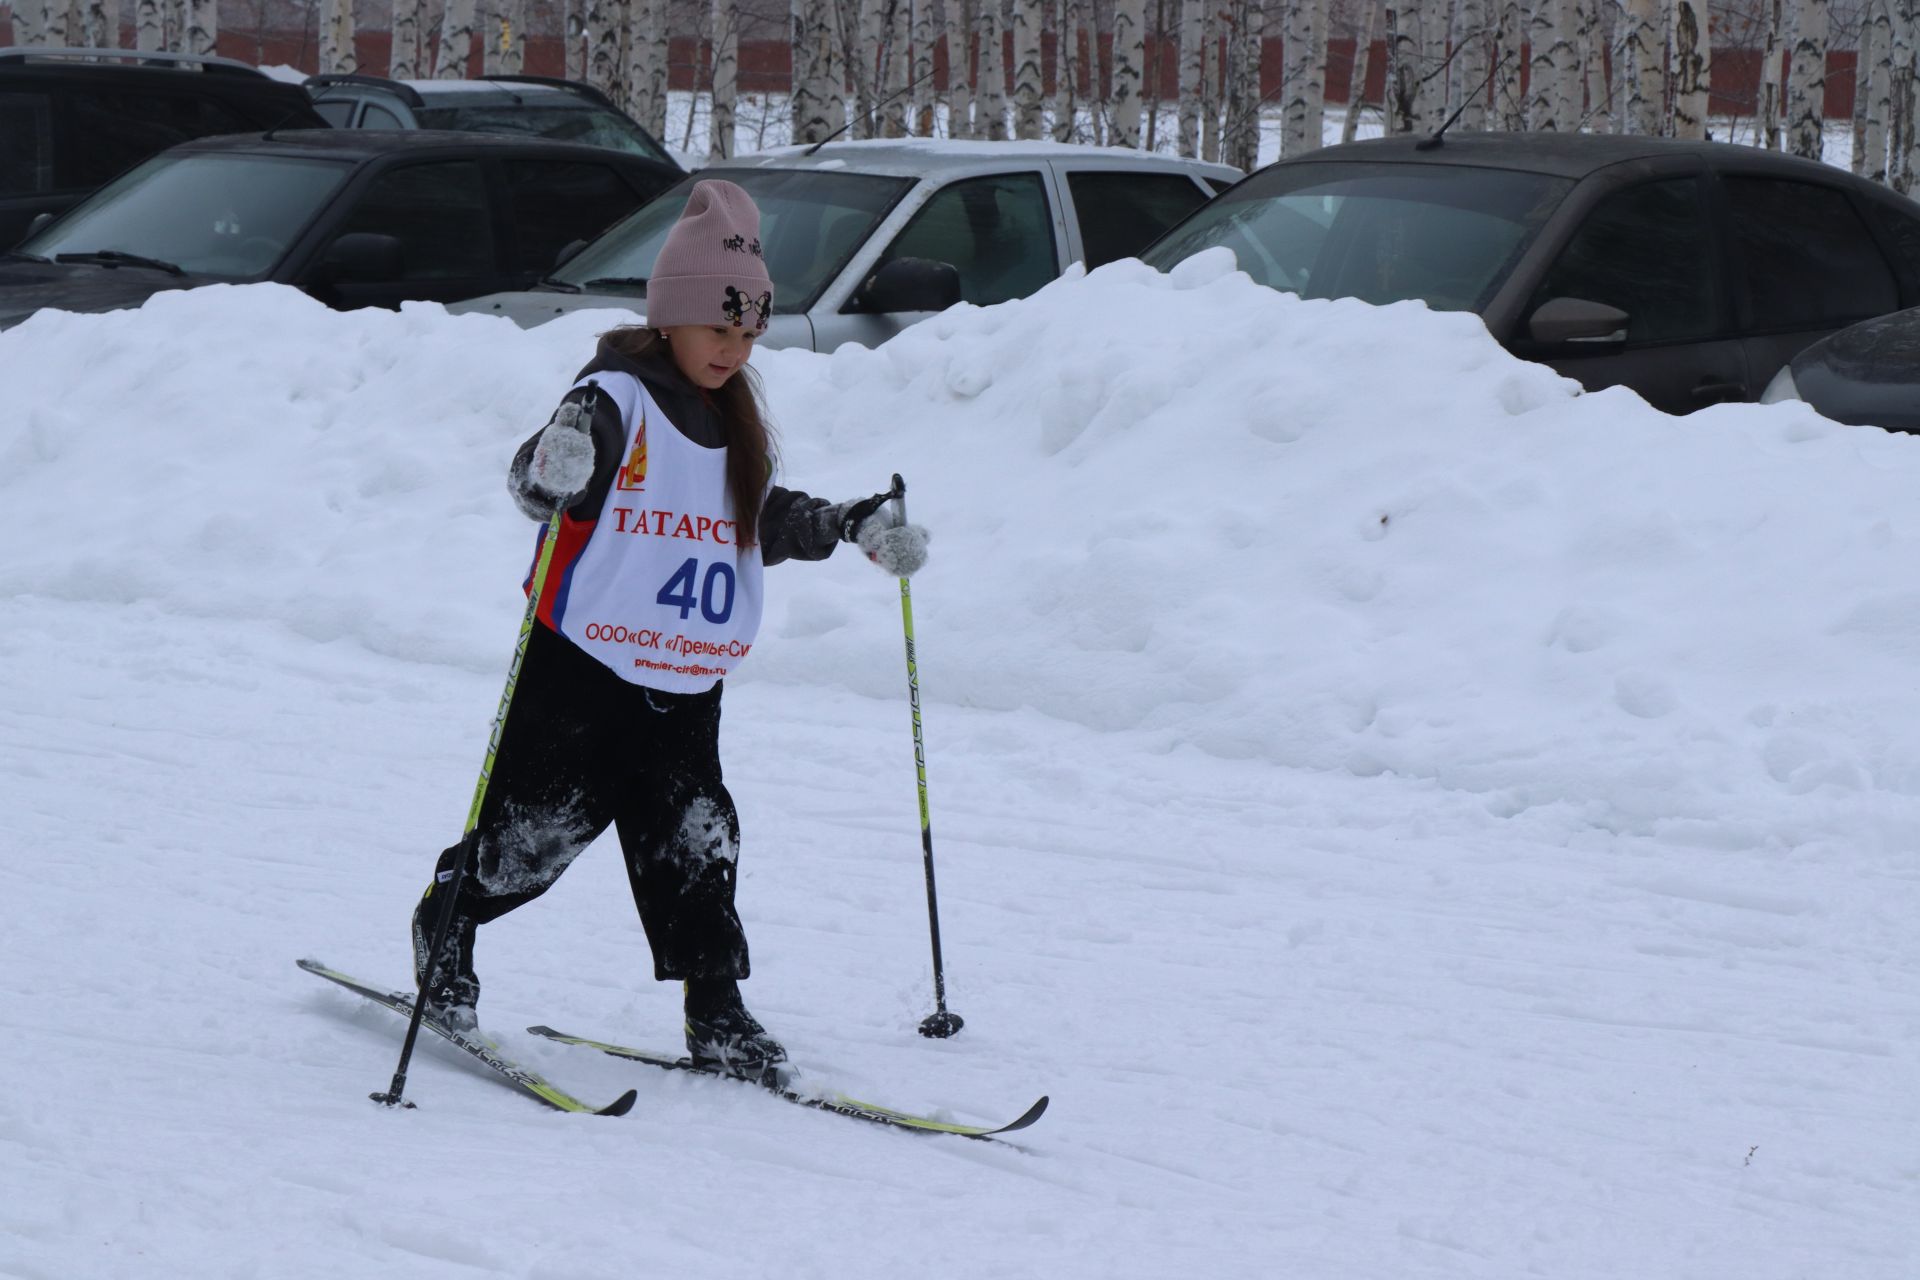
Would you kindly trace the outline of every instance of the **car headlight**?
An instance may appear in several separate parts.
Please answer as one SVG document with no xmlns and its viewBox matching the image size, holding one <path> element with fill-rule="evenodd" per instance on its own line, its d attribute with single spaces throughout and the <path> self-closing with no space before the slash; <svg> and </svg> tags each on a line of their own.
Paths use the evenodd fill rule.
<svg viewBox="0 0 1920 1280">
<path fill-rule="evenodd" d="M 1783 366 L 1769 383 L 1759 398 L 1759 403 L 1764 404 L 1801 400 L 1790 366 Z"/>
</svg>

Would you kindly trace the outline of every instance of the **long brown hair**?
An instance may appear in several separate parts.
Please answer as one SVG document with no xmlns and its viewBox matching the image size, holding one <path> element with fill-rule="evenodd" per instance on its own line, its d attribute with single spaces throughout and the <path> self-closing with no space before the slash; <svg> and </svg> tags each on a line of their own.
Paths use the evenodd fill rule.
<svg viewBox="0 0 1920 1280">
<path fill-rule="evenodd" d="M 721 424 L 728 453 L 727 466 L 729 488 L 738 525 L 736 536 L 741 547 L 754 547 L 767 486 L 777 464 L 777 445 L 763 404 L 757 372 L 745 365 L 717 390 L 694 388 L 712 405 Z M 661 331 L 644 325 L 621 326 L 602 335 L 611 349 L 632 359 L 657 355 L 671 363 L 672 357 Z"/>
</svg>

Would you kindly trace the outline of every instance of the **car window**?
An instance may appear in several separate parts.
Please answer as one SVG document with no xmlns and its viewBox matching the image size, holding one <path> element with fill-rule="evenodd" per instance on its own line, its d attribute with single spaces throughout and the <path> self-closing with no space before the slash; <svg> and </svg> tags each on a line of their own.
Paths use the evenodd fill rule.
<svg viewBox="0 0 1920 1280">
<path fill-rule="evenodd" d="M 1450 165 L 1313 161 L 1271 167 L 1202 207 L 1141 257 L 1163 271 L 1206 249 L 1222 245 L 1232 250 L 1240 268 L 1262 284 L 1314 298 L 1354 297 L 1378 304 L 1417 299 L 1436 309 L 1476 309 L 1486 303 L 1573 184 L 1568 180 L 1539 174 Z"/>
<path fill-rule="evenodd" d="M 1749 323 L 1757 330 L 1832 327 L 1891 311 L 1898 306 L 1897 285 L 1863 221 L 1842 190 L 1820 184 L 1762 177 L 1728 176 L 1725 181 L 1733 239 L 1741 256 L 1750 305 Z"/>
<path fill-rule="evenodd" d="M 664 149 L 632 121 L 619 114 L 591 104 L 569 102 L 544 105 L 524 102 L 516 104 L 494 104 L 416 109 L 415 114 L 422 128 L 544 137 L 619 150 L 678 167 Z"/>
<path fill-rule="evenodd" d="M 210 132 L 203 127 L 199 100 L 187 96 L 103 88 L 86 89 L 62 95 L 70 135 L 85 141 L 83 146 L 62 148 L 61 186 L 98 187 L 156 152 Z"/>
<path fill-rule="evenodd" d="M 1873 218 L 1890 239 L 1899 258 L 1913 276 L 1920 278 L 1920 220 L 1906 214 L 1882 200 L 1874 200 L 1869 203 Z"/>
<path fill-rule="evenodd" d="M 0 197 L 45 192 L 54 189 L 51 131 L 51 108 L 45 95 L 28 93 L 0 93 L 0 163 Z"/>
<path fill-rule="evenodd" d="M 403 254 L 402 280 L 459 279 L 496 273 L 493 227 L 482 168 L 478 161 L 441 161 L 403 166 L 381 173 L 358 198 L 338 234 L 365 232 L 396 236 L 401 242 Z"/>
<path fill-rule="evenodd" d="M 640 203 L 638 194 L 610 165 L 550 160 L 511 160 L 504 163 L 509 211 L 516 233 L 510 269 L 547 275 L 554 267 L 560 250 L 578 240 L 591 240 Z"/>
<path fill-rule="evenodd" d="M 832 171 L 735 168 L 708 170 L 708 176 L 722 176 L 745 189 L 758 207 L 765 261 L 775 286 L 774 314 L 803 313 L 835 277 L 912 184 L 908 179 Z M 641 294 L 662 244 L 682 212 L 697 177 L 692 176 L 651 201 L 554 272 L 555 278 L 593 291 Z"/>
<path fill-rule="evenodd" d="M 1026 172 L 963 180 L 947 185 L 930 198 L 888 248 L 876 267 L 901 258 L 914 257 L 949 263 L 960 273 L 962 300 L 984 306 L 1028 296 L 1059 274 L 1050 210 L 1039 173 Z"/>
<path fill-rule="evenodd" d="M 159 155 L 93 196 L 65 218 L 23 243 L 20 251 L 42 256 L 117 251 L 171 262 L 188 271 L 227 278 L 248 278 L 270 271 L 352 171 L 348 163 L 287 157 L 215 153 Z"/>
<path fill-rule="evenodd" d="M 1527 306 L 1528 314 L 1552 298 L 1581 299 L 1617 307 L 1629 315 L 1628 342 L 1694 341 L 1717 331 L 1719 312 L 1710 217 L 1699 179 L 1688 177 L 1646 183 L 1609 194 L 1594 208 L 1553 263 Z"/>
<path fill-rule="evenodd" d="M 1074 171 L 1066 176 L 1078 222 L 1086 265 L 1089 269 L 1135 255 L 1209 197 L 1191 179 L 1179 174 L 1108 171 Z"/>
<path fill-rule="evenodd" d="M 369 129 L 402 129 L 406 127 L 398 115 L 377 103 L 368 103 L 363 113 L 359 127 Z"/>
<path fill-rule="evenodd" d="M 355 104 L 352 99 L 332 99 L 316 101 L 313 105 L 316 112 L 332 127 L 343 128 L 348 126 Z"/>
</svg>

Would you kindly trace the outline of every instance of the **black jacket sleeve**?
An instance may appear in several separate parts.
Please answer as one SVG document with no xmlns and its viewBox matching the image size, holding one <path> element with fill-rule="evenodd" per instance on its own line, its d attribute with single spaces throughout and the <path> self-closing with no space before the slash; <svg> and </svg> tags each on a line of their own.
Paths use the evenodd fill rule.
<svg viewBox="0 0 1920 1280">
<path fill-rule="evenodd" d="M 758 530 L 763 564 L 771 565 L 786 560 L 818 561 L 830 556 L 840 541 L 839 506 L 798 491 L 775 486 L 770 492 L 761 513 Z"/>
<path fill-rule="evenodd" d="M 616 402 L 591 384 L 570 391 L 555 412 L 556 419 L 566 412 L 568 405 L 580 405 L 580 412 L 591 412 L 589 431 L 594 442 L 595 464 L 592 482 L 568 510 L 577 519 L 592 519 L 598 512 L 622 462 L 621 455 L 627 433 Z M 530 470 L 534 450 L 541 433 L 537 431 L 520 446 L 509 469 L 508 487 L 517 505 L 529 518 L 542 522 L 549 520 L 562 497 L 543 490 L 531 477 Z"/>
</svg>

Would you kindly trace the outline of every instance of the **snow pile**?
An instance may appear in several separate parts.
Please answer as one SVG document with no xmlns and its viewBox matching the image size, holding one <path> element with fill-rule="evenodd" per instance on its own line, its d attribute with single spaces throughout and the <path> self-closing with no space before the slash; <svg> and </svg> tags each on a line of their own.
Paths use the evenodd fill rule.
<svg viewBox="0 0 1920 1280">
<path fill-rule="evenodd" d="M 1394 773 L 1483 794 L 1496 813 L 1565 802 L 1599 826 L 1642 831 L 1672 819 L 1710 823 L 1713 841 L 1754 839 L 1747 817 L 1813 833 L 1871 792 L 1895 801 L 1862 821 L 1901 834 L 1920 778 L 1920 700 L 1909 672 L 1920 647 L 1920 594 L 1902 574 L 1920 534 L 1905 502 L 1920 472 L 1920 441 L 1827 424 L 1803 408 L 1737 406 L 1669 419 L 1623 391 L 1596 395 L 1500 351 L 1471 316 L 1296 299 L 1251 284 L 1220 251 L 1163 276 L 1130 261 L 1065 278 L 1023 304 L 951 311 L 879 349 L 757 354 L 784 441 L 786 482 L 836 499 L 878 490 L 903 471 L 911 516 L 934 531 L 933 560 L 914 591 L 926 696 L 987 709 L 1021 708 L 1154 743 L 1320 771 Z M 138 312 L 40 316 L 0 338 L 0 378 L 17 410 L 0 440 L 0 509 L 11 545 L 34 548 L 0 566 L 0 592 L 159 606 L 192 617 L 273 617 L 310 639 L 349 638 L 381 654 L 497 669 L 533 531 L 502 494 L 504 460 L 548 411 L 615 312 L 579 315 L 532 330 L 427 306 L 339 315 L 283 288 L 163 293 Z M 742 679 L 834 683 L 883 697 L 898 686 L 898 612 L 845 589 L 855 567 L 772 575 L 768 634 Z"/>
</svg>

